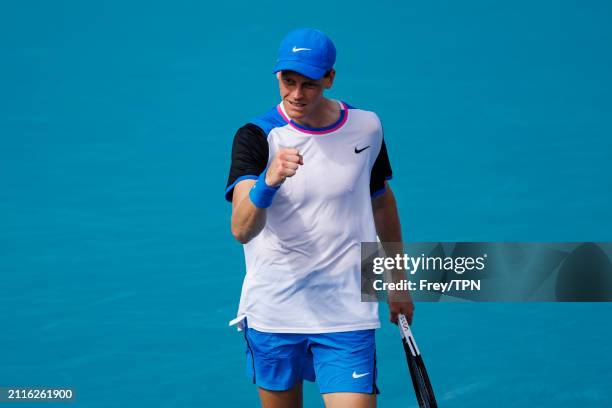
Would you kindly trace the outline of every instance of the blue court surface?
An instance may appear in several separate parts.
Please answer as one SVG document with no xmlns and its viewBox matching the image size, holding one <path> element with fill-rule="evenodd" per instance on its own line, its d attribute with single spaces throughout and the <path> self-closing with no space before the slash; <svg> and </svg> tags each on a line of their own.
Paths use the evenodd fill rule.
<svg viewBox="0 0 612 408">
<path fill-rule="evenodd" d="M 336 83 L 330 94 L 358 107 L 377 111 L 383 122 L 406 241 L 612 241 L 612 101 L 611 4 L 603 1 L 431 2 L 236 2 L 124 2 L 44 1 L 2 2 L 0 15 L 0 386 L 49 386 L 74 388 L 78 399 L 65 407 L 256 407 L 257 393 L 245 377 L 243 336 L 226 326 L 236 311 L 244 269 L 242 249 L 229 233 L 230 205 L 223 200 L 233 133 L 247 120 L 278 103 L 277 85 L 271 70 L 279 42 L 285 33 L 298 26 L 314 26 L 328 33 L 338 48 Z M 609 407 L 612 403 L 611 304 L 420 303 L 413 326 L 441 407 Z M 378 333 L 379 407 L 416 407 L 397 329 L 386 322 Z M 315 385 L 306 386 L 306 408 L 323 406 Z"/>
</svg>

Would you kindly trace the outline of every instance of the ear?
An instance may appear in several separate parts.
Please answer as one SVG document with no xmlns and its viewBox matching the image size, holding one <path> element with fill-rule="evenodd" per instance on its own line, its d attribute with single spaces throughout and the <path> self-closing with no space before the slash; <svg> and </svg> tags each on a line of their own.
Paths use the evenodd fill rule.
<svg viewBox="0 0 612 408">
<path fill-rule="evenodd" d="M 332 68 L 328 77 L 326 78 L 327 82 L 325 86 L 326 89 L 332 88 L 334 80 L 336 71 Z"/>
<path fill-rule="evenodd" d="M 281 71 L 280 71 L 276 73 L 276 76 L 279 81 L 281 80 Z"/>
</svg>

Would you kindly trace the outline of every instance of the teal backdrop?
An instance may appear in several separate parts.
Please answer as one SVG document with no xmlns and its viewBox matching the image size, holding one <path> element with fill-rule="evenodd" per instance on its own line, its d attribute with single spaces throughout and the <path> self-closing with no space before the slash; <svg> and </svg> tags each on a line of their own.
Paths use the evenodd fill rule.
<svg viewBox="0 0 612 408">
<path fill-rule="evenodd" d="M 376 111 L 382 119 L 394 173 L 392 185 L 398 199 L 404 236 L 408 241 L 611 241 L 612 107 L 611 2 L 545 1 L 311 2 L 151 2 L 20 1 L 0 4 L 0 386 L 41 386 L 74 387 L 78 400 L 60 407 L 257 407 L 257 392 L 244 375 L 244 344 L 241 334 L 227 327 L 237 307 L 244 269 L 241 247 L 229 234 L 230 205 L 223 200 L 233 134 L 239 126 L 278 103 L 277 85 L 271 70 L 283 34 L 296 27 L 317 27 L 331 36 L 338 47 L 337 78 L 330 95 L 358 107 Z M 413 329 L 428 367 L 441 407 L 608 407 L 611 400 L 611 304 L 418 303 Z M 383 328 L 377 333 L 380 407 L 416 407 L 397 329 L 388 323 L 382 307 Z M 306 386 L 306 407 L 322 407 L 315 384 Z"/>
</svg>

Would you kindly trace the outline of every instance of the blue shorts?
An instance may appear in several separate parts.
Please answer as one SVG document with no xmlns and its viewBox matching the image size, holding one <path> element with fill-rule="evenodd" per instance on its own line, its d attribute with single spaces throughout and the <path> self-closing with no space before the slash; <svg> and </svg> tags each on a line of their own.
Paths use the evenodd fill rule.
<svg viewBox="0 0 612 408">
<path fill-rule="evenodd" d="M 302 334 L 268 333 L 245 327 L 247 366 L 247 376 L 259 387 L 273 391 L 289 390 L 298 382 L 303 380 L 316 381 L 321 393 L 350 392 L 371 394 L 379 392 L 375 383 L 377 376 L 375 344 L 375 333 L 374 329 L 320 334 Z"/>
</svg>

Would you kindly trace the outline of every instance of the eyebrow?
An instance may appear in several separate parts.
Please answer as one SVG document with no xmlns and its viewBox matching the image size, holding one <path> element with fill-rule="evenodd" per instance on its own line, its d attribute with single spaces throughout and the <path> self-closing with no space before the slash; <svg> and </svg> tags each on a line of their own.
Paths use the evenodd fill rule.
<svg viewBox="0 0 612 408">
<path fill-rule="evenodd" d="M 297 84 L 298 80 L 292 77 L 285 74 L 281 75 L 281 77 L 283 80 L 296 82 Z M 317 83 L 315 80 L 307 79 L 301 82 L 302 85 L 305 85 L 303 84 L 310 85 L 316 85 Z"/>
</svg>

